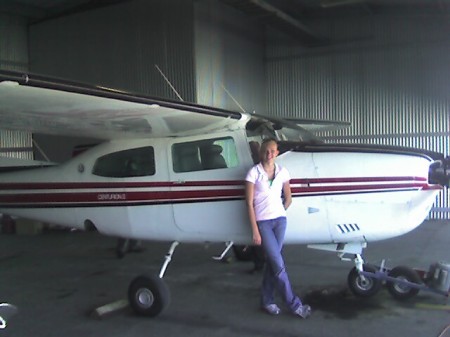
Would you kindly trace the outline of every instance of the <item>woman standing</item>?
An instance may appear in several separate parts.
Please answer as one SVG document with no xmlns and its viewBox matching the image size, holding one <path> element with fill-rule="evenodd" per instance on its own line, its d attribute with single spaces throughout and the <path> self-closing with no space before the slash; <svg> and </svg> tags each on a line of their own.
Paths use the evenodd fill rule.
<svg viewBox="0 0 450 337">
<path fill-rule="evenodd" d="M 311 313 L 310 305 L 303 305 L 299 297 L 293 293 L 285 267 L 284 261 L 281 254 L 287 222 L 286 217 L 286 210 L 291 204 L 290 176 L 287 170 L 274 162 L 279 153 L 276 140 L 269 139 L 262 142 L 260 150 L 260 163 L 252 167 L 246 175 L 246 198 L 250 222 L 253 235 L 253 244 L 262 246 L 266 256 L 266 265 L 264 271 L 262 285 L 262 308 L 271 315 L 278 315 L 281 311 L 274 300 L 274 292 L 277 290 L 292 313 L 302 318 L 307 318 Z"/>
</svg>

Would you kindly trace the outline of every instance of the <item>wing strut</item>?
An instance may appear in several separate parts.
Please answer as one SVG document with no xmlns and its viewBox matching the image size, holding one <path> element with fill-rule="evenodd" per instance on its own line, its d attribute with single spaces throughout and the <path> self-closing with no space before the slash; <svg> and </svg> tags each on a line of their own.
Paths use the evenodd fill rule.
<svg viewBox="0 0 450 337">
<path fill-rule="evenodd" d="M 168 266 L 171 261 L 173 254 L 176 248 L 179 244 L 179 242 L 178 241 L 174 241 L 171 245 L 169 250 L 165 257 L 165 260 L 163 266 L 162 266 L 159 274 L 159 278 L 163 278 L 163 277 Z"/>
<path fill-rule="evenodd" d="M 184 101 L 180 94 L 179 94 L 175 88 L 172 84 L 159 67 L 159 66 L 155 64 L 156 69 L 157 69 L 167 83 L 177 96 L 181 101 Z"/>
<path fill-rule="evenodd" d="M 226 243 L 226 247 L 222 253 L 218 256 L 213 256 L 212 258 L 217 261 L 222 261 L 225 256 L 232 247 L 234 243 L 233 241 L 229 241 L 227 242 Z"/>
</svg>

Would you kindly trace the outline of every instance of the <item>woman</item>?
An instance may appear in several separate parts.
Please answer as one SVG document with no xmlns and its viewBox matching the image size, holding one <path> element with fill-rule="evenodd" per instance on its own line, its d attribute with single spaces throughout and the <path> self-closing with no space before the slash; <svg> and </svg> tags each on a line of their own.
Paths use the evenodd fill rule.
<svg viewBox="0 0 450 337">
<path fill-rule="evenodd" d="M 252 167 L 248 172 L 246 178 L 246 198 L 249 217 L 253 235 L 253 244 L 262 246 L 266 256 L 266 265 L 264 271 L 262 285 L 262 307 L 268 314 L 277 315 L 282 311 L 274 301 L 274 292 L 277 290 L 292 313 L 302 318 L 307 318 L 311 312 L 310 305 L 303 305 L 299 297 L 293 293 L 285 267 L 283 258 L 281 254 L 287 222 L 286 217 L 286 210 L 292 202 L 288 171 L 274 162 L 279 153 L 276 140 L 269 139 L 262 142 L 260 150 L 260 163 Z"/>
</svg>

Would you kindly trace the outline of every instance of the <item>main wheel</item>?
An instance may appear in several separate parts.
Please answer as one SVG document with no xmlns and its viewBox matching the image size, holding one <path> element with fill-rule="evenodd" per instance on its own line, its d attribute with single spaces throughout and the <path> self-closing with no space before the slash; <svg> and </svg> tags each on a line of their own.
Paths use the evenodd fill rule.
<svg viewBox="0 0 450 337">
<path fill-rule="evenodd" d="M 235 256 L 238 261 L 252 261 L 253 259 L 253 251 L 251 246 L 239 245 L 233 245 L 233 251 Z"/>
<path fill-rule="evenodd" d="M 352 293 L 356 296 L 365 298 L 373 296 L 380 290 L 382 284 L 381 280 L 371 277 L 361 275 L 355 266 L 350 272 L 347 279 L 349 287 Z M 377 269 L 373 265 L 364 264 L 363 270 L 367 272 L 375 273 Z"/>
<path fill-rule="evenodd" d="M 152 317 L 156 316 L 163 312 L 168 307 L 170 300 L 170 293 L 168 287 L 161 278 L 154 276 L 141 275 L 135 278 L 130 284 L 128 290 L 128 298 L 130 305 L 137 314 Z"/>
<path fill-rule="evenodd" d="M 120 259 L 124 257 L 128 251 L 129 249 L 129 241 L 128 239 L 120 238 L 117 240 L 116 251 L 116 256 Z"/>
<path fill-rule="evenodd" d="M 418 294 L 419 289 L 403 284 L 395 282 L 388 282 L 386 286 L 390 294 L 395 298 L 399 300 L 404 300 L 412 297 Z M 390 271 L 388 275 L 399 280 L 407 281 L 413 283 L 417 284 L 421 284 L 422 280 L 415 270 L 405 266 L 399 266 L 394 268 Z"/>
</svg>

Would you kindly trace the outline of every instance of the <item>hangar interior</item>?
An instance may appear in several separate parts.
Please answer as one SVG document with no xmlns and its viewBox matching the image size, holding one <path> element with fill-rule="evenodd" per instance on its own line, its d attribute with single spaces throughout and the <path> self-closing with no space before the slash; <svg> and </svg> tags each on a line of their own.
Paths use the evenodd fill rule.
<svg viewBox="0 0 450 337">
<path fill-rule="evenodd" d="M 449 143 L 450 133 L 450 67 L 447 60 L 450 50 L 450 0 L 206 0 L 3 0 L 0 4 L 0 68 L 42 74 L 166 98 L 183 100 L 233 110 L 253 111 L 274 116 L 343 121 L 351 122 L 351 127 L 321 134 L 324 139 L 332 142 L 395 145 L 423 148 L 450 155 Z M 73 147 L 81 144 L 79 139 L 65 138 L 56 142 L 55 137 L 4 130 L 0 134 L 2 156 L 42 159 L 44 152 L 50 161 L 60 162 L 70 158 Z M 429 217 L 436 219 L 449 219 L 450 207 L 447 193 L 441 193 Z M 169 80 L 175 90 L 168 85 Z"/>
</svg>

